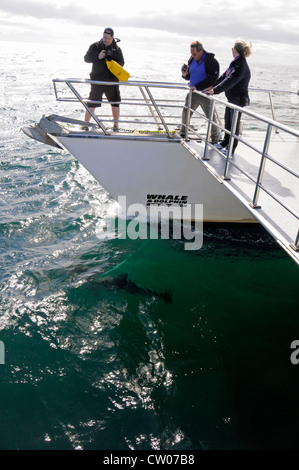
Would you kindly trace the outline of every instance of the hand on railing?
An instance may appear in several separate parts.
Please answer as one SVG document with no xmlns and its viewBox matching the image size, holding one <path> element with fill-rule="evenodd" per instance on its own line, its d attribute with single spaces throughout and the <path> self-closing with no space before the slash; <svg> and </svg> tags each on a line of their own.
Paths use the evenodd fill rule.
<svg viewBox="0 0 299 470">
<path fill-rule="evenodd" d="M 209 95 L 213 95 L 214 94 L 214 90 L 212 86 L 209 87 L 203 90 L 203 93 L 205 93 Z"/>
</svg>

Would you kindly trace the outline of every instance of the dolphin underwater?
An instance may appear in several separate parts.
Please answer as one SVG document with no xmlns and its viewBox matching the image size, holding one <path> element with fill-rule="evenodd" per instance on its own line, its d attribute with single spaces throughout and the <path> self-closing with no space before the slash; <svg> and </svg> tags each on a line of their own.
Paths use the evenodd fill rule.
<svg viewBox="0 0 299 470">
<path fill-rule="evenodd" d="M 130 293 L 135 294 L 140 294 L 146 296 L 155 296 L 162 299 L 165 303 L 170 304 L 172 303 L 172 294 L 170 290 L 165 291 L 160 293 L 144 287 L 139 287 L 136 283 L 129 279 L 128 274 L 124 273 L 116 276 L 117 277 L 112 277 L 108 276 L 97 281 L 102 286 L 109 289 L 124 290 Z"/>
</svg>

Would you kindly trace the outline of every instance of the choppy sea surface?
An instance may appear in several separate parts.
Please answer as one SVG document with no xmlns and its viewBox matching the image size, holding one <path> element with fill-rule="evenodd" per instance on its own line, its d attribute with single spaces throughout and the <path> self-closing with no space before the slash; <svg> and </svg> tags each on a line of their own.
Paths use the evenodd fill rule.
<svg viewBox="0 0 299 470">
<path fill-rule="evenodd" d="M 291 343 L 299 338 L 299 268 L 263 229 L 244 230 L 236 227 L 205 227 L 203 247 L 197 251 L 186 251 L 180 240 L 123 240 L 99 236 L 99 230 L 113 202 L 104 190 L 71 155 L 30 140 L 20 131 L 21 127 L 38 121 L 43 114 L 65 113 L 65 104 L 55 102 L 51 80 L 60 76 L 88 76 L 89 70 L 81 56 L 75 58 L 65 47 L 1 43 L 0 101 L 0 339 L 5 351 L 4 364 L 0 364 L 0 449 L 48 450 L 65 449 L 102 450 L 129 450 L 298 449 L 299 390 L 299 366 L 291 362 Z M 151 64 L 150 55 L 142 70 L 137 62 L 128 62 L 138 79 L 169 79 L 169 68 L 161 74 L 157 56 Z M 259 77 L 269 77 L 269 86 L 280 89 L 285 80 L 285 70 L 274 74 L 260 68 L 253 71 L 253 84 L 258 87 Z M 296 80 L 296 73 L 288 70 L 290 83 Z M 185 58 L 177 58 L 176 66 L 180 67 Z M 101 276 L 107 272 L 112 273 L 104 282 Z"/>
</svg>

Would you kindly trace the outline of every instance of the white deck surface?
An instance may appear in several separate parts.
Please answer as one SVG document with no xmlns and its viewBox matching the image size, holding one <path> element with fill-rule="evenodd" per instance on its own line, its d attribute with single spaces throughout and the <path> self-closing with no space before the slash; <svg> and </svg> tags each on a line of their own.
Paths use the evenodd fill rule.
<svg viewBox="0 0 299 470">
<path fill-rule="evenodd" d="M 299 265 L 299 251 L 295 251 L 290 245 L 295 243 L 299 227 L 299 220 L 265 192 L 261 189 L 259 195 L 258 204 L 262 207 L 253 209 L 249 205 L 253 200 L 256 184 L 231 164 L 229 170 L 230 180 L 222 180 L 224 184 L 240 199 L 256 218 Z M 262 184 L 277 198 L 295 213 L 299 215 L 299 180 L 267 159 Z M 299 139 L 281 132 L 272 134 L 268 154 L 297 173 L 299 173 Z M 231 161 L 235 163 L 255 179 L 257 178 L 260 163 L 261 155 L 239 142 L 238 147 Z M 221 178 L 224 174 L 226 158 L 213 149 L 210 149 L 208 154 L 209 160 L 204 160 L 205 165 L 217 176 Z M 244 132 L 243 138 L 249 137 L 248 141 L 262 152 L 264 134 L 250 131 L 250 137 Z M 198 158 L 202 158 L 204 154 L 204 144 L 191 139 L 185 143 L 195 154 Z"/>
</svg>

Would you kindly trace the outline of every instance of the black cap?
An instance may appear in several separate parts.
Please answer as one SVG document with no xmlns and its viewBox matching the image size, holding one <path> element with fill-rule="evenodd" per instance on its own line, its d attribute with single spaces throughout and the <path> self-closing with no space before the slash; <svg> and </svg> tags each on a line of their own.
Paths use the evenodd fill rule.
<svg viewBox="0 0 299 470">
<path fill-rule="evenodd" d="M 104 33 L 105 35 L 105 33 L 111 35 L 112 37 L 114 36 L 114 32 L 112 28 L 108 27 L 106 29 L 105 27 Z"/>
</svg>

